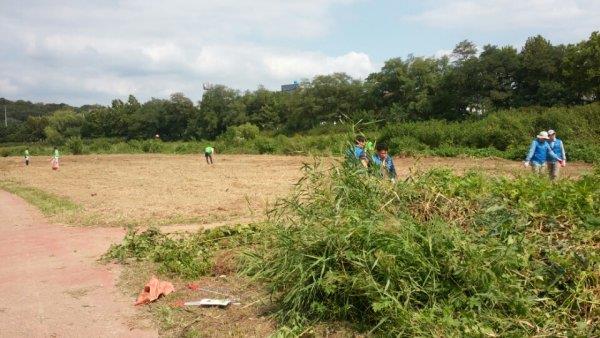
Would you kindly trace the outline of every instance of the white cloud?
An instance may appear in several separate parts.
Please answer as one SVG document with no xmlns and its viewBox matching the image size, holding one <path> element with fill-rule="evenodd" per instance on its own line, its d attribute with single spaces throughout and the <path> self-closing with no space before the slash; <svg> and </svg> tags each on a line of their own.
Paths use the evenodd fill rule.
<svg viewBox="0 0 600 338">
<path fill-rule="evenodd" d="M 541 30 L 549 28 L 564 28 L 568 30 L 565 34 L 585 32 L 589 34 L 592 30 L 597 30 L 600 19 L 600 1 L 594 0 L 468 0 L 451 1 L 445 0 L 436 3 L 435 7 L 413 16 L 405 17 L 407 20 L 419 22 L 435 27 L 452 28 L 465 28 L 469 29 L 501 31 L 520 29 L 536 29 Z"/>
<path fill-rule="evenodd" d="M 265 57 L 265 63 L 270 74 L 275 77 L 280 79 L 309 78 L 318 74 L 324 74 L 336 72 L 344 72 L 354 77 L 363 78 L 370 73 L 376 71 L 376 67 L 367 55 L 363 53 L 351 52 L 344 55 L 332 57 L 317 53 L 287 54 L 278 54 Z"/>
<path fill-rule="evenodd" d="M 105 76 L 101 75 L 95 77 L 82 79 L 77 83 L 81 83 L 83 88 L 87 91 L 98 93 L 111 94 L 115 95 L 124 96 L 136 92 L 136 85 L 130 80 L 124 79 L 110 75 Z"/>
<path fill-rule="evenodd" d="M 441 58 L 445 56 L 450 57 L 452 56 L 453 52 L 452 50 L 446 49 L 443 49 L 439 50 L 434 53 L 434 57 L 437 58 Z"/>
<path fill-rule="evenodd" d="M 305 78 L 311 78 L 316 75 L 337 72 L 345 72 L 353 77 L 362 78 L 377 70 L 376 65 L 370 60 L 369 56 L 363 53 L 351 52 L 338 56 L 329 56 L 322 53 L 279 49 L 262 47 L 254 45 L 247 44 L 243 45 L 218 45 L 203 47 L 192 66 L 199 76 L 203 75 L 207 76 L 209 82 L 222 82 L 236 86 L 227 82 L 227 78 L 235 78 L 247 88 L 253 88 L 260 83 L 270 88 L 278 88 L 280 84 Z"/>
<path fill-rule="evenodd" d="M 15 84 L 9 79 L 0 79 L 0 93 L 2 93 L 13 94 L 18 92 L 19 87 Z"/>
<path fill-rule="evenodd" d="M 167 61 L 172 60 L 181 60 L 183 56 L 183 51 L 176 45 L 172 43 L 168 42 L 163 44 L 154 44 L 150 46 L 146 47 L 142 47 L 142 51 L 144 55 L 148 56 L 153 62 L 158 63 Z"/>
<path fill-rule="evenodd" d="M 76 104 L 99 102 L 107 105 L 112 98 L 132 93 L 143 100 L 155 96 L 164 97 L 169 91 L 181 91 L 196 101 L 202 94 L 201 82 L 221 83 L 238 89 L 253 89 L 260 83 L 275 90 L 282 82 L 337 71 L 345 71 L 354 76 L 364 76 L 375 69 L 368 55 L 358 52 L 348 52 L 342 55 L 332 55 L 290 47 L 327 35 L 333 26 L 332 7 L 351 3 L 356 0 L 316 0 L 294 1 L 260 0 L 185 1 L 133 0 L 113 2 L 90 2 L 25 0 L 21 1 L 3 1 L 0 5 L 0 42 L 8 53 L 0 53 L 0 60 L 4 67 L 0 68 L 0 96 L 38 100 L 61 101 Z"/>
</svg>

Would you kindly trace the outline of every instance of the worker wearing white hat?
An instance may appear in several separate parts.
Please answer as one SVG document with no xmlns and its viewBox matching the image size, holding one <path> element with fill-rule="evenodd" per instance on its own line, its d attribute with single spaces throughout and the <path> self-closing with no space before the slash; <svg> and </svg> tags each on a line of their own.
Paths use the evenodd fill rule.
<svg viewBox="0 0 600 338">
<path fill-rule="evenodd" d="M 550 179 L 554 180 L 558 177 L 560 168 L 562 166 L 564 167 L 566 164 L 566 154 L 564 149 L 564 145 L 562 141 L 556 137 L 556 132 L 552 129 L 548 131 L 548 136 L 549 138 L 548 143 L 551 149 L 558 157 L 562 159 L 562 162 L 558 162 L 558 161 L 551 158 L 547 162 Z"/>
<path fill-rule="evenodd" d="M 541 174 L 545 167 L 546 167 L 546 163 L 549 158 L 553 159 L 562 163 L 562 159 L 557 156 L 552 150 L 549 145 L 547 141 L 549 139 L 547 131 L 543 131 L 538 134 L 536 139 L 532 141 L 528 153 L 524 162 L 525 167 L 531 166 L 534 173 Z"/>
</svg>

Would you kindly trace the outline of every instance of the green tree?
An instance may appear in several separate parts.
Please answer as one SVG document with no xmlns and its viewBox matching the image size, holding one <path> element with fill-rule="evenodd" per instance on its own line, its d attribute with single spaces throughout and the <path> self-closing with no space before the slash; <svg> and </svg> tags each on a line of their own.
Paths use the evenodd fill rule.
<svg viewBox="0 0 600 338">
<path fill-rule="evenodd" d="M 47 116 L 29 116 L 26 122 L 29 133 L 29 141 L 38 141 L 44 139 L 45 135 L 43 130 L 49 125 L 49 120 Z"/>
<path fill-rule="evenodd" d="M 518 73 L 517 88 L 520 105 L 543 105 L 548 106 L 563 103 L 568 99 L 568 93 L 562 81 L 561 66 L 563 57 L 565 50 L 564 46 L 554 46 L 542 36 L 539 35 L 534 37 L 529 38 L 519 55 L 521 67 Z"/>
<path fill-rule="evenodd" d="M 247 120 L 243 103 L 239 102 L 240 95 L 238 91 L 226 87 L 222 85 L 216 85 L 210 89 L 206 90 L 203 95 L 200 105 L 199 114 L 195 119 L 191 121 L 192 126 L 197 130 L 197 134 L 203 138 L 214 138 L 225 131 L 229 125 L 244 124 Z"/>
<path fill-rule="evenodd" d="M 478 50 L 476 45 L 472 42 L 468 40 L 463 40 L 457 44 L 453 50 L 452 55 L 456 60 L 457 63 L 461 63 L 472 58 L 476 57 Z"/>
<path fill-rule="evenodd" d="M 508 108 L 514 105 L 514 89 L 516 85 L 517 77 L 517 73 L 519 69 L 519 60 L 517 50 L 510 46 L 499 48 L 497 46 L 485 45 L 479 59 L 483 76 L 482 83 L 484 91 L 484 95 L 491 106 L 495 108 Z"/>
<path fill-rule="evenodd" d="M 72 110 L 58 110 L 48 118 L 48 126 L 45 127 L 44 132 L 47 140 L 52 144 L 64 144 L 66 138 L 75 137 L 81 137 L 81 130 L 84 123 L 84 117 L 83 115 Z"/>
<path fill-rule="evenodd" d="M 196 109 L 192 101 L 181 93 L 175 93 L 170 95 L 170 100 L 165 102 L 165 110 L 163 116 L 161 114 L 159 131 L 162 139 L 171 140 L 183 139 L 184 137 L 188 137 L 189 131 L 187 128 L 189 121 L 197 115 Z"/>
<path fill-rule="evenodd" d="M 564 59 L 563 75 L 565 76 L 567 84 L 575 99 L 576 103 L 589 102 L 600 100 L 600 33 L 596 31 L 591 34 L 588 40 L 580 42 L 579 44 L 567 46 Z"/>
</svg>

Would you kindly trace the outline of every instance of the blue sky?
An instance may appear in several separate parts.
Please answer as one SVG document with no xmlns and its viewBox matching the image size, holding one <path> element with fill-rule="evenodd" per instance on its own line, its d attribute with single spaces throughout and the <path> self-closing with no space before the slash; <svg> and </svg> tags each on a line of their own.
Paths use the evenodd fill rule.
<svg viewBox="0 0 600 338">
<path fill-rule="evenodd" d="M 467 38 L 480 46 L 487 44 L 522 46 L 528 36 L 541 34 L 555 43 L 574 43 L 587 38 L 592 31 L 600 29 L 600 0 L 427 0 L 417 1 L 329 0 L 280 1 L 270 0 L 173 1 L 143 0 L 76 1 L 1 0 L 0 5 L 0 97 L 48 102 L 63 102 L 76 105 L 88 103 L 110 104 L 112 98 L 125 98 L 131 93 L 143 101 L 153 97 L 164 98 L 175 92 L 182 92 L 196 102 L 202 95 L 202 82 L 219 83 L 241 90 L 257 88 L 259 84 L 275 90 L 281 84 L 316 75 L 342 71 L 361 79 L 379 69 L 386 59 L 410 55 L 438 56 L 449 52 L 457 42 Z"/>
</svg>

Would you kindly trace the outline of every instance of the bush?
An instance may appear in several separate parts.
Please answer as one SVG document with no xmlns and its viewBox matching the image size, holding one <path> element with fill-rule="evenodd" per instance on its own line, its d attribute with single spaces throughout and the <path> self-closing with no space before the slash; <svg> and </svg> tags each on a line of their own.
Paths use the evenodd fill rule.
<svg viewBox="0 0 600 338">
<path fill-rule="evenodd" d="M 254 125 L 249 123 L 245 123 L 245 124 L 237 126 L 232 126 L 228 127 L 226 132 L 220 136 L 221 139 L 238 144 L 246 141 L 255 139 L 259 134 L 260 132 L 258 127 Z"/>
<path fill-rule="evenodd" d="M 430 147 L 422 143 L 413 137 L 409 136 L 403 136 L 399 137 L 394 137 L 388 140 L 383 139 L 377 142 L 386 142 L 392 154 L 404 156 L 414 156 L 418 154 L 422 153 L 428 150 Z"/>
<path fill-rule="evenodd" d="M 598 136 L 600 104 L 594 103 L 589 105 L 566 108 L 559 107 L 551 108 L 526 108 L 494 112 L 481 119 L 471 119 L 459 122 L 429 121 L 391 124 L 382 129 L 380 138 L 389 142 L 392 148 L 397 148 L 402 154 L 411 155 L 423 153 L 436 154 L 443 156 L 455 156 L 461 154 L 484 154 L 493 153 L 497 156 L 512 159 L 524 159 L 528 145 L 538 132 L 542 130 L 555 129 L 565 145 L 568 156 L 571 160 L 577 160 L 593 163 L 600 159 Z M 473 149 L 490 149 L 494 148 L 505 153 L 499 153 L 491 150 L 477 151 Z"/>
<path fill-rule="evenodd" d="M 116 260 L 122 262 L 133 260 L 139 261 L 148 260 L 156 263 L 159 272 L 172 276 L 177 276 L 186 279 L 194 279 L 210 272 L 213 265 L 213 255 L 216 250 L 223 249 L 242 244 L 250 244 L 256 242 L 258 238 L 256 226 L 237 226 L 233 227 L 224 227 L 202 231 L 192 236 L 175 236 L 162 233 L 154 227 L 142 232 L 131 229 L 120 244 L 113 244 L 103 256 L 103 260 Z"/>
<path fill-rule="evenodd" d="M 244 262 L 245 272 L 263 281 L 273 292 L 278 305 L 276 314 L 285 326 L 297 328 L 320 321 L 341 321 L 353 323 L 358 331 L 393 336 L 495 336 L 570 335 L 593 336 L 598 332 L 597 322 L 599 295 L 595 292 L 600 286 L 600 257 L 597 252 L 600 205 L 600 170 L 577 181 L 564 180 L 556 185 L 544 178 L 525 176 L 515 179 L 489 178 L 473 172 L 461 177 L 440 170 L 424 173 L 404 182 L 392 185 L 348 167 L 335 168 L 328 172 L 310 167 L 292 196 L 280 202 L 271 215 L 273 230 L 263 235 L 264 244 L 246 253 Z"/>
<path fill-rule="evenodd" d="M 162 141 L 151 139 L 147 140 L 145 140 L 141 142 L 140 146 L 141 150 L 145 153 L 159 153 L 163 150 L 163 145 Z"/>
<path fill-rule="evenodd" d="M 262 154 L 272 154 L 276 152 L 277 148 L 277 144 L 275 140 L 271 138 L 261 137 L 259 137 L 254 140 L 255 146 L 259 153 Z"/>
<path fill-rule="evenodd" d="M 148 259 L 159 264 L 159 271 L 168 274 L 176 274 L 186 278 L 195 278 L 206 273 L 211 267 L 210 260 L 212 256 L 209 250 L 193 246 L 190 241 L 179 239 L 173 239 L 162 233 L 156 229 L 152 228 L 143 232 L 139 233 L 131 229 L 120 244 L 113 244 L 109 250 L 104 256 L 105 259 L 114 259 L 123 262 L 127 259 L 132 258 L 137 260 Z"/>
<path fill-rule="evenodd" d="M 104 138 L 100 138 L 98 139 L 94 139 L 89 142 L 88 148 L 89 152 L 96 153 L 102 153 L 109 152 L 112 147 L 113 144 L 119 142 Z"/>
<path fill-rule="evenodd" d="M 127 154 L 141 152 L 139 141 L 137 143 L 130 141 L 128 142 L 119 142 L 112 145 L 111 148 L 110 152 L 112 153 L 123 154 Z"/>
<path fill-rule="evenodd" d="M 203 147 L 201 143 L 197 142 L 178 142 L 175 147 L 174 149 L 174 153 L 181 154 L 199 154 L 203 151 Z"/>
<path fill-rule="evenodd" d="M 73 155 L 79 155 L 83 153 L 83 142 L 81 138 L 79 137 L 72 137 L 67 140 L 67 141 L 65 145 Z"/>
</svg>

